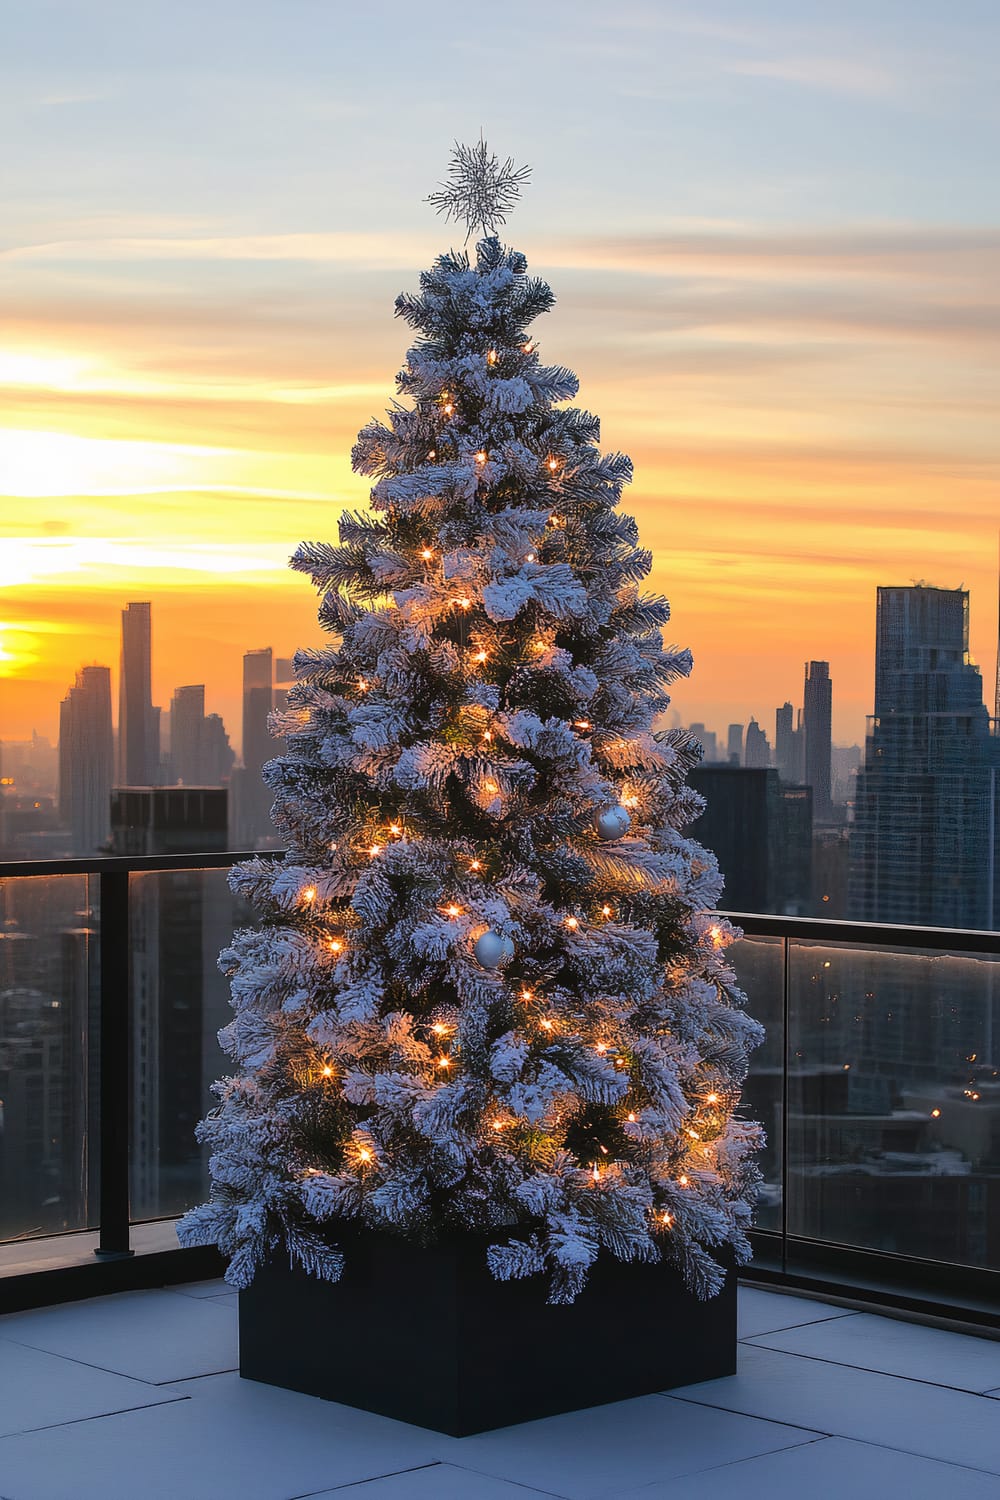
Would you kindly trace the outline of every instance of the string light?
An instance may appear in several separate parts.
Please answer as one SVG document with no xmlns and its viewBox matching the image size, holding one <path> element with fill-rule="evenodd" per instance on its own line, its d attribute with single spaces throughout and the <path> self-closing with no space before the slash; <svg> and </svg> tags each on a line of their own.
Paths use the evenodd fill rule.
<svg viewBox="0 0 1000 1500">
<path fill-rule="evenodd" d="M 492 740 L 492 735 L 491 731 L 485 730 L 482 735 L 482 739 L 487 743 Z"/>
<path fill-rule="evenodd" d="M 685 1187 L 689 1185 L 689 1180 L 686 1175 L 682 1175 L 677 1179 L 680 1186 Z"/>
<path fill-rule="evenodd" d="M 622 798 L 622 803 L 625 807 L 629 807 L 633 808 L 638 806 L 638 797 L 631 795 Z"/>
<path fill-rule="evenodd" d="M 399 837 L 402 833 L 402 825 L 397 822 L 394 822 L 389 824 L 389 830 L 392 835 Z"/>
<path fill-rule="evenodd" d="M 368 691 L 370 685 L 366 678 L 359 678 L 357 685 L 361 691 Z"/>
<path fill-rule="evenodd" d="M 329 1077 L 333 1075 L 334 1069 L 330 1064 L 326 1064 L 321 1071 L 323 1077 Z"/>
<path fill-rule="evenodd" d="M 664 1211 L 662 1216 L 661 1223 L 667 1227 L 671 1227 L 673 1223 L 673 1215 L 668 1211 Z"/>
<path fill-rule="evenodd" d="M 429 548 L 424 548 L 421 553 L 421 557 L 425 560 L 431 560 L 433 556 L 433 551 Z"/>
<path fill-rule="evenodd" d="M 495 794 L 499 792 L 499 787 L 497 783 L 493 781 L 488 781 L 484 783 L 484 789 L 491 794 Z"/>
<path fill-rule="evenodd" d="M 478 872 L 482 867 L 481 862 L 477 859 L 473 859 L 469 866 L 470 870 Z"/>
<path fill-rule="evenodd" d="M 695 1140 L 700 1140 L 701 1138 L 700 1134 L 692 1128 L 688 1128 L 686 1132 L 688 1136 Z"/>
<path fill-rule="evenodd" d="M 592 1179 L 595 1183 L 599 1181 L 600 1177 L 600 1170 L 599 1165 L 595 1163 L 592 1169 Z"/>
<path fill-rule="evenodd" d="M 595 1046 L 596 1052 L 602 1055 L 608 1052 L 608 1048 L 607 1044 L 600 1043 Z"/>
<path fill-rule="evenodd" d="M 361 1147 L 359 1151 L 359 1157 L 361 1161 L 367 1163 L 372 1159 L 372 1153 L 367 1147 Z"/>
<path fill-rule="evenodd" d="M 604 905 L 601 909 L 602 916 L 609 917 L 612 915 L 612 908 L 608 905 Z"/>
<path fill-rule="evenodd" d="M 941 1114 L 940 1108 L 934 1108 L 931 1112 L 931 1117 L 935 1119 L 940 1118 Z"/>
<path fill-rule="evenodd" d="M 475 461 L 481 465 L 486 463 L 487 459 L 487 453 L 483 450 L 479 450 L 475 455 Z"/>
<path fill-rule="evenodd" d="M 439 1022 L 432 1025 L 431 1029 L 435 1035 L 442 1036 L 446 1034 L 449 1028 L 444 1024 Z"/>
<path fill-rule="evenodd" d="M 713 1105 L 717 1103 L 719 1097 L 717 1093 L 713 1092 L 706 1095 L 706 1103 Z"/>
<path fill-rule="evenodd" d="M 520 997 L 522 1001 L 529 1002 L 534 998 L 533 993 L 528 989 L 523 989 Z"/>
<path fill-rule="evenodd" d="M 504 1128 L 504 1122 L 499 1119 L 495 1119 L 492 1123 L 492 1130 L 499 1132 Z"/>
<path fill-rule="evenodd" d="M 709 930 L 709 935 L 715 948 L 721 946 L 723 941 L 722 930 L 718 925 L 713 925 Z"/>
<path fill-rule="evenodd" d="M 492 366 L 496 364 L 498 356 L 495 349 L 490 349 L 487 353 L 486 359 L 488 364 Z"/>
<path fill-rule="evenodd" d="M 427 455 L 429 459 L 434 459 L 436 456 L 436 449 L 430 449 Z"/>
<path fill-rule="evenodd" d="M 547 465 L 550 471 L 555 471 L 558 467 L 558 460 L 554 457 L 550 457 Z"/>
<path fill-rule="evenodd" d="M 533 643 L 533 648 L 536 652 L 541 653 L 547 649 L 547 643 L 543 640 L 538 640 Z"/>
<path fill-rule="evenodd" d="M 539 1026 L 546 1031 L 552 1031 L 554 1028 L 554 1024 L 549 1018 L 542 1018 L 539 1022 Z"/>
<path fill-rule="evenodd" d="M 630 1123 L 637 1123 L 637 1116 L 634 1112 L 630 1112 L 627 1117 L 627 1121 Z"/>
<path fill-rule="evenodd" d="M 528 354 L 532 352 L 534 348 L 534 343 L 530 341 L 522 345 L 522 353 Z"/>
<path fill-rule="evenodd" d="M 574 721 L 574 726 L 582 730 L 589 730 L 591 727 L 591 721 L 584 719 L 578 721 Z"/>
<path fill-rule="evenodd" d="M 531 552 L 526 555 L 525 561 L 531 563 L 535 561 L 535 553 Z"/>
<path fill-rule="evenodd" d="M 451 1064 L 451 1059 L 446 1056 L 442 1056 L 438 1059 L 437 1066 L 440 1068 L 448 1068 Z"/>
<path fill-rule="evenodd" d="M 330 852 L 334 853 L 338 852 L 338 847 L 337 843 L 331 843 L 329 847 Z"/>
<path fill-rule="evenodd" d="M 314 902 L 316 897 L 317 892 L 315 887 L 309 887 L 302 891 L 302 900 L 308 904 Z"/>
<path fill-rule="evenodd" d="M 344 945 L 342 941 L 338 939 L 333 939 L 329 941 L 328 946 L 329 950 L 335 953 L 340 953 L 343 949 Z"/>
<path fill-rule="evenodd" d="M 465 596 L 454 599 L 452 602 L 459 607 L 463 609 L 467 609 L 471 607 L 472 602 L 470 598 Z"/>
<path fill-rule="evenodd" d="M 488 658 L 488 654 L 485 650 L 481 650 L 474 654 L 474 660 L 481 664 L 486 662 Z"/>
<path fill-rule="evenodd" d="M 382 846 L 377 843 L 373 843 L 369 848 L 368 852 L 371 857 L 377 857 L 382 851 Z"/>
<path fill-rule="evenodd" d="M 446 914 L 450 917 L 454 918 L 461 914 L 461 908 L 453 903 L 446 906 Z"/>
<path fill-rule="evenodd" d="M 579 920 L 574 916 L 566 917 L 565 925 L 572 930 L 576 930 L 579 926 Z"/>
</svg>

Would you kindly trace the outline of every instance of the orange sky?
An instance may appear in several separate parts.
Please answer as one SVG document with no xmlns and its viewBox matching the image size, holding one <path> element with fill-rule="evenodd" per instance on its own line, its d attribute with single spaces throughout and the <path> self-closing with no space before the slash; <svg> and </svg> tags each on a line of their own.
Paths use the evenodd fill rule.
<svg viewBox="0 0 1000 1500">
<path fill-rule="evenodd" d="M 718 725 L 755 714 L 771 734 L 776 704 L 800 700 L 803 660 L 831 659 L 837 739 L 857 739 L 870 706 L 875 585 L 916 580 L 971 588 L 973 644 L 991 680 L 996 616 L 995 350 L 987 336 L 999 310 L 989 243 L 915 231 L 813 235 L 683 226 L 623 242 L 516 238 L 558 291 L 559 307 L 537 325 L 544 355 L 581 373 L 581 403 L 602 414 L 604 443 L 632 453 L 637 479 L 626 499 L 657 559 L 653 580 L 673 601 L 675 639 L 693 648 L 697 671 L 674 699 L 684 719 Z M 371 246 L 339 235 L 299 236 L 297 243 L 190 244 L 182 278 L 161 243 L 133 238 L 22 255 L 20 308 L 6 307 L 7 346 L 0 353 L 0 486 L 3 490 L 0 735 L 55 734 L 58 701 L 83 662 L 117 663 L 119 608 L 130 599 L 154 600 L 154 696 L 165 708 L 176 685 L 201 680 L 237 740 L 240 653 L 270 643 L 280 655 L 316 638 L 312 592 L 284 563 L 298 539 L 332 537 L 341 506 L 364 503 L 368 486 L 349 472 L 349 451 L 357 428 L 391 398 L 406 332 L 391 316 L 392 299 L 446 241 L 431 232 L 392 242 L 393 266 L 370 267 Z M 279 282 L 264 306 L 244 284 L 238 301 L 195 306 L 192 272 L 217 258 Z M 107 268 L 151 265 L 165 288 L 108 277 Z M 44 294 L 57 265 L 66 288 L 54 302 Z M 89 252 L 91 284 L 79 290 L 79 267 Z"/>
<path fill-rule="evenodd" d="M 335 537 L 339 509 L 365 503 L 367 488 L 348 468 L 355 431 L 392 399 L 407 330 L 392 317 L 393 298 L 455 237 L 421 200 L 445 169 L 451 138 L 479 134 L 535 171 L 508 232 L 560 299 L 537 327 L 543 355 L 580 373 L 580 402 L 602 416 L 604 445 L 633 455 L 637 480 L 625 499 L 656 559 L 653 581 L 672 601 L 674 638 L 694 651 L 695 673 L 674 695 L 681 718 L 719 728 L 755 714 L 772 737 L 776 705 L 800 701 L 804 660 L 831 660 L 835 740 L 858 741 L 872 703 L 875 586 L 920 580 L 971 589 L 972 647 L 992 691 L 996 644 L 1000 452 L 1000 231 L 989 195 L 1000 140 L 996 7 L 761 0 L 749 17 L 744 2 L 509 0 L 457 27 L 449 9 L 417 13 L 397 0 L 292 8 L 250 0 L 147 0 L 123 25 L 121 0 L 78 6 L 17 6 L 5 29 L 0 125 L 19 148 L 6 159 L 0 281 L 0 740 L 56 732 L 59 702 L 82 663 L 117 664 L 120 610 L 129 599 L 154 601 L 154 699 L 165 708 L 175 686 L 200 681 L 238 744 L 241 652 L 270 644 L 280 656 L 316 639 L 313 594 L 285 565 L 298 540 Z"/>
</svg>

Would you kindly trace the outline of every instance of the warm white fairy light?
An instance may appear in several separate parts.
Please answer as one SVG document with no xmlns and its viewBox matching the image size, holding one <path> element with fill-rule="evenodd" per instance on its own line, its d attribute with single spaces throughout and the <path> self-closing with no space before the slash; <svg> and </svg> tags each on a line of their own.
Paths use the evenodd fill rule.
<svg viewBox="0 0 1000 1500">
<path fill-rule="evenodd" d="M 396 837 L 400 837 L 403 831 L 401 823 L 396 822 L 389 823 L 389 832 Z"/>
<path fill-rule="evenodd" d="M 677 1179 L 679 1186 L 685 1187 L 689 1185 L 689 1180 L 686 1175 L 682 1175 Z"/>
<path fill-rule="evenodd" d="M 432 1024 L 431 1031 L 438 1036 L 442 1036 L 447 1034 L 449 1028 L 446 1024 L 439 1022 Z"/>
<path fill-rule="evenodd" d="M 488 653 L 484 650 L 480 650 L 474 654 L 474 660 L 478 663 L 482 664 L 486 662 L 488 658 Z"/>
<path fill-rule="evenodd" d="M 609 905 L 605 904 L 601 909 L 601 914 L 606 917 L 610 917 L 612 914 L 612 909 Z"/>
<path fill-rule="evenodd" d="M 424 548 L 420 554 L 424 561 L 433 559 L 433 551 L 429 548 Z"/>
<path fill-rule="evenodd" d="M 364 692 L 369 690 L 370 685 L 367 679 L 359 677 L 357 685 L 359 689 Z"/>
<path fill-rule="evenodd" d="M 458 905 L 451 903 L 445 908 L 447 916 L 454 918 L 461 914 L 461 909 Z"/>
<path fill-rule="evenodd" d="M 439 1068 L 446 1069 L 451 1065 L 451 1058 L 443 1055 L 438 1058 L 437 1065 Z"/>
<path fill-rule="evenodd" d="M 331 1064 L 325 1064 L 321 1071 L 323 1077 L 332 1077 L 334 1070 Z"/>
<path fill-rule="evenodd" d="M 317 892 L 315 887 L 311 886 L 304 889 L 302 893 L 302 899 L 306 904 L 310 904 L 314 902 L 316 898 Z"/>
<path fill-rule="evenodd" d="M 329 950 L 335 953 L 340 953 L 344 947 L 343 941 L 339 939 L 331 939 L 328 944 Z"/>
<path fill-rule="evenodd" d="M 436 450 L 431 448 L 426 456 L 430 459 L 434 459 L 436 456 Z"/>
<path fill-rule="evenodd" d="M 572 930 L 576 930 L 579 926 L 579 919 L 574 916 L 570 916 L 565 919 L 565 925 Z"/>
<path fill-rule="evenodd" d="M 706 1097 L 705 1103 L 712 1105 L 717 1103 L 719 1098 L 718 1094 L 714 1092 L 710 1092 Z"/>
<path fill-rule="evenodd" d="M 378 856 L 382 851 L 382 846 L 377 843 L 373 843 L 368 850 L 369 855 L 373 858 Z"/>
<path fill-rule="evenodd" d="M 487 459 L 487 453 L 483 450 L 478 450 L 475 455 L 475 461 L 481 465 L 486 463 Z"/>
<path fill-rule="evenodd" d="M 550 457 L 547 465 L 550 471 L 555 471 L 558 467 L 558 460 L 554 457 Z"/>
</svg>

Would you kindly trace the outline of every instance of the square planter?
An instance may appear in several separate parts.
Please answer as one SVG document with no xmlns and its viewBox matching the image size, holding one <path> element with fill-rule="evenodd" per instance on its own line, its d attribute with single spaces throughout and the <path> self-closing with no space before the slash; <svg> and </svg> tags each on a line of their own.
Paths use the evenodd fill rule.
<svg viewBox="0 0 1000 1500">
<path fill-rule="evenodd" d="M 730 1269 L 722 1293 L 705 1303 L 694 1299 L 672 1266 L 625 1265 L 602 1255 L 577 1301 L 569 1306 L 547 1306 L 544 1276 L 513 1282 L 496 1282 L 485 1263 L 486 1246 L 500 1236 L 467 1235 L 423 1247 L 381 1233 L 337 1234 L 347 1259 L 342 1281 L 330 1285 L 278 1261 L 263 1267 L 239 1298 L 240 1376 L 317 1396 L 459 1436 L 732 1374 L 736 1368 L 736 1277 Z"/>
</svg>

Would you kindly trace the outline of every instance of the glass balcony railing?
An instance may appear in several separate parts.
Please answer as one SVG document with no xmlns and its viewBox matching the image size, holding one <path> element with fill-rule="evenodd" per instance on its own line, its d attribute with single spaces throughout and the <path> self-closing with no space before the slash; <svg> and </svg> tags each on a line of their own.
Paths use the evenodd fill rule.
<svg viewBox="0 0 1000 1500">
<path fill-rule="evenodd" d="M 746 935 L 729 951 L 754 1013 L 767 1026 L 767 1041 L 754 1056 L 741 1109 L 768 1130 L 755 1240 L 761 1263 L 792 1277 L 843 1261 L 856 1282 L 919 1277 L 995 1292 L 1000 1282 L 1000 935 L 731 913 Z M 0 1272 L 4 1246 L 93 1229 L 106 1256 L 128 1253 L 136 1224 L 177 1217 L 208 1190 L 207 1160 L 194 1138 L 194 1125 L 214 1101 L 210 1084 L 228 1067 L 215 1035 L 229 1017 L 227 984 L 215 965 L 219 949 L 250 915 L 227 889 L 226 870 L 239 853 L 0 865 Z"/>
</svg>

